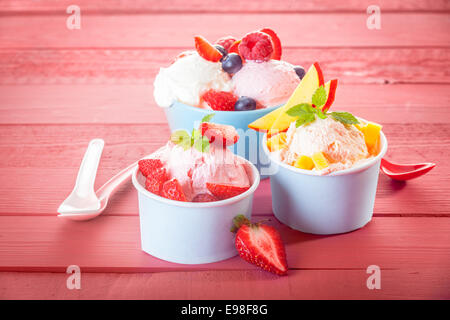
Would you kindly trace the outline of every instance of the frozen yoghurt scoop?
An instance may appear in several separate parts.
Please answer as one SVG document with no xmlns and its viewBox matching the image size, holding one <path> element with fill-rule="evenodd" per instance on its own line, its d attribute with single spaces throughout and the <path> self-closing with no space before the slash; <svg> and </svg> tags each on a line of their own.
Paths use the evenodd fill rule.
<svg viewBox="0 0 450 320">
<path fill-rule="evenodd" d="M 232 36 L 226 36 L 218 39 L 214 45 L 202 36 L 194 36 L 195 50 L 186 51 L 179 54 L 171 65 L 165 68 L 161 68 L 154 81 L 154 97 L 157 104 L 161 107 L 167 108 L 177 101 L 192 106 L 220 111 L 247 111 L 280 105 L 285 102 L 305 74 L 305 70 L 300 66 L 296 66 L 281 60 L 282 50 L 281 42 L 278 36 L 272 29 L 264 28 L 257 31 L 249 32 L 239 39 Z"/>
<path fill-rule="evenodd" d="M 234 155 L 227 147 L 237 142 L 239 137 L 234 127 L 210 122 L 211 114 L 203 119 L 198 129 L 193 130 L 191 134 L 184 130 L 174 131 L 166 145 L 157 150 L 146 159 L 139 161 L 139 171 L 146 177 L 145 188 L 150 192 L 172 200 L 198 202 L 206 202 L 222 200 L 236 196 L 248 190 L 251 184 L 248 173 L 250 169 L 244 160 Z"/>
</svg>

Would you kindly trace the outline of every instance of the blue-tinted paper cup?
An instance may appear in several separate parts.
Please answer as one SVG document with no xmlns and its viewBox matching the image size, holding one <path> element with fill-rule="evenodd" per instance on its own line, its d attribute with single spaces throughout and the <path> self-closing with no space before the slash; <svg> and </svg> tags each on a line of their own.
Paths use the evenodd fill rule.
<svg viewBox="0 0 450 320">
<path fill-rule="evenodd" d="M 278 106 L 268 108 L 249 111 L 218 111 L 203 109 L 187 105 L 176 101 L 171 107 L 164 109 L 169 126 L 172 131 L 179 129 L 185 129 L 190 132 L 193 128 L 197 128 L 202 118 L 207 115 L 213 113 L 215 114 L 211 122 L 222 124 L 231 125 L 236 128 L 240 136 L 238 143 L 229 147 L 234 153 L 252 162 L 258 169 L 261 175 L 261 179 L 267 178 L 271 173 L 270 161 L 262 150 L 262 140 L 263 134 L 248 128 L 249 124 L 277 108 Z"/>
<path fill-rule="evenodd" d="M 334 172 L 328 175 L 322 176 L 315 174 L 311 171 L 296 168 L 271 157 L 266 145 L 266 137 L 263 138 L 263 150 L 269 157 L 275 168 L 276 173 L 270 176 L 270 180 L 272 196 L 272 208 L 275 216 L 283 223 L 294 229 L 307 233 L 318 234 L 335 234 L 348 232 L 362 227 L 368 223 L 372 218 L 377 186 L 381 159 L 387 151 L 387 141 L 385 135 L 381 132 L 381 146 L 379 154 L 360 165 L 344 170 Z"/>
</svg>

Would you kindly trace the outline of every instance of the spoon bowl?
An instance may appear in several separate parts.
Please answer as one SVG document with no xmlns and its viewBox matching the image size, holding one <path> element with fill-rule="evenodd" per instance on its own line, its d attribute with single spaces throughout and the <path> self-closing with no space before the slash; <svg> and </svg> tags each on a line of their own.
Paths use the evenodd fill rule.
<svg viewBox="0 0 450 320">
<path fill-rule="evenodd" d="M 435 163 L 428 163 L 406 164 L 397 164 L 389 161 L 384 158 L 381 161 L 381 171 L 391 178 L 395 180 L 404 181 L 413 179 L 421 176 L 425 174 L 435 167 Z"/>
</svg>

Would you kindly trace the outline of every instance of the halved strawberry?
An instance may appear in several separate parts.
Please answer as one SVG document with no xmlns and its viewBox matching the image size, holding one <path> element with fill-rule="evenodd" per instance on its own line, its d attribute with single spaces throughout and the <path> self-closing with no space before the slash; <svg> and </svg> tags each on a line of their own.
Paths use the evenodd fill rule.
<svg viewBox="0 0 450 320">
<path fill-rule="evenodd" d="M 223 91 L 219 91 L 212 89 L 207 90 L 209 91 L 204 92 L 201 96 L 201 101 L 206 102 L 213 110 L 220 111 L 234 111 L 235 107 L 235 104 L 238 99 L 232 92 Z"/>
<path fill-rule="evenodd" d="M 167 181 L 163 184 L 161 192 L 161 196 L 172 200 L 181 201 L 187 201 L 186 197 L 184 193 L 180 184 L 177 179 L 174 179 Z"/>
<path fill-rule="evenodd" d="M 213 62 L 219 62 L 222 57 L 222 56 L 221 52 L 217 49 L 204 38 L 205 37 L 200 36 L 196 36 L 194 37 L 195 41 L 195 46 L 196 50 L 200 56 L 206 60 Z"/>
<path fill-rule="evenodd" d="M 250 188 L 248 187 L 242 187 L 233 185 L 212 183 L 207 182 L 206 185 L 207 189 L 216 197 L 221 200 L 227 199 L 238 195 L 248 190 Z"/>
<path fill-rule="evenodd" d="M 239 253 L 239 256 L 248 262 L 256 265 L 267 271 L 280 275 L 286 275 L 288 269 L 284 245 L 281 239 L 280 235 L 276 229 L 270 226 L 258 223 L 252 224 L 244 215 L 238 215 L 233 220 L 234 228 L 233 226 L 232 231 L 238 230 L 235 239 L 235 246 Z"/>
<path fill-rule="evenodd" d="M 147 190 L 155 194 L 160 195 L 162 188 L 163 184 L 169 179 L 167 172 L 165 168 L 159 168 L 154 170 L 148 175 L 145 184 L 146 191 Z"/>
<path fill-rule="evenodd" d="M 146 177 L 150 174 L 157 169 L 164 167 L 160 159 L 143 159 L 138 162 L 139 170 L 141 171 L 142 175 Z"/>
<path fill-rule="evenodd" d="M 235 144 L 239 140 L 239 136 L 236 130 L 233 126 L 229 125 L 225 125 L 208 122 L 202 122 L 200 125 L 201 134 L 209 139 L 210 143 L 214 143 L 218 146 L 224 147 L 229 146 Z"/>
<path fill-rule="evenodd" d="M 273 45 L 273 51 L 271 57 L 271 59 L 277 60 L 281 60 L 282 50 L 281 42 L 278 36 L 272 29 L 268 28 L 264 28 L 260 30 L 260 31 L 269 35 L 272 41 Z"/>
</svg>

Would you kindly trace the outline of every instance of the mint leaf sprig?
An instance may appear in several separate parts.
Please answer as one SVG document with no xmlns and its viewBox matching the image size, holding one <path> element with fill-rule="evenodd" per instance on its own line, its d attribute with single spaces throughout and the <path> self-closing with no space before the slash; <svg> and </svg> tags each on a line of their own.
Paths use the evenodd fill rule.
<svg viewBox="0 0 450 320">
<path fill-rule="evenodd" d="M 327 94 L 326 90 L 322 84 L 315 92 L 312 97 L 312 104 L 306 103 L 299 104 L 292 107 L 285 112 L 290 116 L 297 117 L 296 123 L 296 127 L 308 124 L 315 121 L 317 115 L 320 119 L 325 119 L 329 116 L 332 116 L 335 120 L 340 122 L 346 125 L 354 124 L 358 124 L 359 122 L 356 117 L 351 114 L 347 112 L 338 112 L 324 113 L 320 108 L 326 104 L 327 98 Z"/>
<path fill-rule="evenodd" d="M 185 130 L 176 130 L 171 134 L 170 141 L 180 146 L 185 150 L 187 150 L 192 147 L 196 148 L 199 152 L 209 152 L 210 147 L 210 143 L 208 138 L 202 136 L 200 130 L 196 129 L 193 129 L 191 135 Z M 215 114 L 213 113 L 207 115 L 202 118 L 201 122 L 209 122 Z"/>
<path fill-rule="evenodd" d="M 346 125 L 355 124 L 359 124 L 359 120 L 350 113 L 346 112 L 338 112 L 324 113 L 320 108 L 314 108 L 311 104 L 303 103 L 292 107 L 285 112 L 292 117 L 297 117 L 296 124 L 296 128 L 302 125 L 306 125 L 316 120 L 316 116 L 322 119 L 325 119 L 329 116 L 338 121 Z"/>
</svg>

